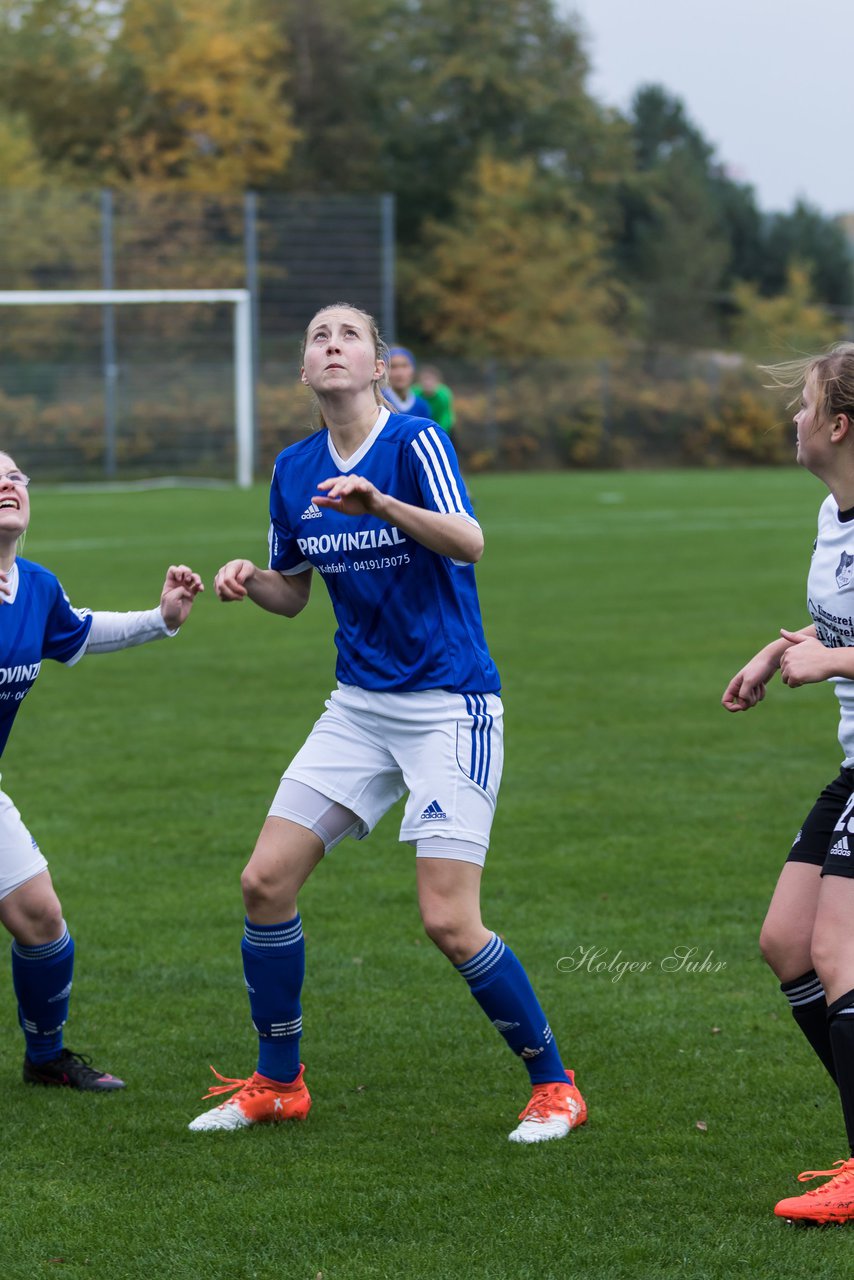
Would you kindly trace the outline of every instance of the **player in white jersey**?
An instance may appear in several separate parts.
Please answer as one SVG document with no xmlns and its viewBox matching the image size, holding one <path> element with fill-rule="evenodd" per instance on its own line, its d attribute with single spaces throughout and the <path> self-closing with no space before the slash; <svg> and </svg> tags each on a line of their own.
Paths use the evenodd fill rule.
<svg viewBox="0 0 854 1280">
<path fill-rule="evenodd" d="M 723 706 L 732 712 L 748 710 L 764 699 L 767 684 L 777 669 L 789 687 L 826 680 L 833 681 L 841 709 L 839 736 L 844 756 L 839 776 L 824 789 L 797 835 L 780 876 L 761 932 L 760 947 L 791 1005 L 793 1017 L 839 1089 L 850 1154 L 829 1170 L 800 1174 L 801 1182 L 827 1174 L 829 1182 L 777 1204 L 775 1214 L 789 1219 L 822 1222 L 854 1220 L 854 858 L 854 344 L 841 344 L 825 355 L 770 368 L 777 385 L 804 388 L 796 417 L 798 462 L 823 481 L 830 491 L 819 512 L 818 531 L 808 578 L 807 603 L 813 624 L 795 632 L 784 630 L 732 678 L 723 696 Z"/>
<path fill-rule="evenodd" d="M 28 528 L 30 510 L 27 478 L 8 455 L 0 452 L 0 755 L 4 748 L 20 705 L 38 676 L 43 659 L 50 658 L 71 666 L 87 653 L 116 650 L 174 634 L 188 616 L 196 593 L 203 588 L 199 577 L 184 565 L 169 567 L 159 607 L 138 613 L 107 613 L 73 609 L 56 577 L 42 566 L 17 556 L 19 540 Z M 90 1066 L 89 1060 L 63 1046 L 63 1029 L 68 1012 L 74 962 L 74 945 L 49 873 L 46 860 L 10 798 L 0 790 L 0 922 L 12 936 L 12 976 L 26 1048 L 22 1078 L 28 1083 L 107 1093 L 123 1087 L 123 1080 Z"/>
<path fill-rule="evenodd" d="M 247 559 L 232 560 L 217 573 L 216 590 L 222 601 L 250 600 L 271 612 L 294 618 L 306 605 L 314 571 L 322 576 L 336 612 L 337 686 L 308 739 L 286 771 L 242 880 L 246 917 L 242 950 L 244 975 L 259 1046 L 257 1069 L 248 1079 L 226 1079 L 208 1095 L 238 1092 L 190 1123 L 196 1132 L 236 1129 L 263 1122 L 305 1118 L 311 1105 L 299 1053 L 305 948 L 296 895 L 321 858 L 347 836 L 363 838 L 398 798 L 408 793 L 400 840 L 415 845 L 419 904 L 426 932 L 466 980 L 477 1002 L 528 1069 L 533 1093 L 510 1140 L 527 1143 L 563 1137 L 587 1118 L 584 1101 L 559 1056 L 554 1038 L 524 970 L 508 946 L 481 922 L 479 892 L 503 760 L 500 683 L 483 634 L 473 569 L 484 545 L 448 436 L 427 419 L 389 412 L 380 394 L 386 371 L 384 349 L 371 317 L 343 303 L 319 311 L 308 327 L 303 348 L 302 380 L 316 393 L 323 428 L 278 456 L 270 491 L 270 568 L 260 569 Z"/>
</svg>

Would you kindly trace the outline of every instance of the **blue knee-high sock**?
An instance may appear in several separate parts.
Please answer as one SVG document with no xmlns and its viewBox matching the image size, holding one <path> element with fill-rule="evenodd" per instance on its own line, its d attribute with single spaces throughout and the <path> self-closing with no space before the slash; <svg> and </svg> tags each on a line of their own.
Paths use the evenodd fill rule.
<svg viewBox="0 0 854 1280">
<path fill-rule="evenodd" d="M 259 1036 L 258 1072 L 271 1079 L 286 1083 L 295 1080 L 300 1068 L 299 1049 L 302 1026 L 300 995 L 305 973 L 305 947 L 300 917 L 298 913 L 291 921 L 272 925 L 257 925 L 246 920 L 242 947 L 243 965 L 253 1024 Z"/>
<path fill-rule="evenodd" d="M 18 1003 L 18 1017 L 25 1036 L 27 1056 L 32 1063 L 42 1063 L 57 1057 L 63 1048 L 63 1028 L 68 1016 L 73 973 L 74 944 L 63 921 L 63 935 L 57 940 L 39 946 L 24 946 L 16 941 L 12 943 L 12 964 L 13 984 Z"/>
<path fill-rule="evenodd" d="M 493 934 L 489 943 L 467 962 L 456 967 L 467 982 L 474 997 L 515 1054 L 523 1058 L 533 1084 L 566 1081 L 566 1073 L 550 1028 L 523 967 L 512 951 L 497 935 Z"/>
</svg>

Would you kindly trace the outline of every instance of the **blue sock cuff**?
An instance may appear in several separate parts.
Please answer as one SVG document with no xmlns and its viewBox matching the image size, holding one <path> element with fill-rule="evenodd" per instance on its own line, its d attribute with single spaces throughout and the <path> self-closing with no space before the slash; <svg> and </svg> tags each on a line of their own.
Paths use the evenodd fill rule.
<svg viewBox="0 0 854 1280">
<path fill-rule="evenodd" d="M 257 925 L 245 919 L 244 940 L 252 946 L 266 951 L 287 949 L 302 942 L 303 938 L 301 919 L 298 913 L 291 921 L 270 925 Z"/>
<path fill-rule="evenodd" d="M 469 960 L 463 964 L 455 966 L 468 983 L 479 981 L 489 974 L 502 959 L 506 951 L 506 947 L 504 943 L 494 932 L 489 942 Z"/>
<path fill-rule="evenodd" d="M 12 946 L 13 953 L 22 960 L 41 961 L 51 959 L 63 951 L 71 941 L 67 926 L 63 920 L 63 933 L 61 937 L 53 941 L 35 946 L 25 946 L 13 939 Z"/>
</svg>

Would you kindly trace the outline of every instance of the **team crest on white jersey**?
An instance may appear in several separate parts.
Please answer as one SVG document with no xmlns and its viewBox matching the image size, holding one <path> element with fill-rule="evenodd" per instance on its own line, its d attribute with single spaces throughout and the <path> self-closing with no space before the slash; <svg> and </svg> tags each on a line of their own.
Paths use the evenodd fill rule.
<svg viewBox="0 0 854 1280">
<path fill-rule="evenodd" d="M 307 509 L 301 515 L 301 520 L 308 520 L 318 518 L 322 516 L 322 511 L 312 502 Z"/>
<path fill-rule="evenodd" d="M 835 574 L 838 587 L 841 590 L 849 586 L 854 575 L 854 557 L 843 550 Z"/>
</svg>

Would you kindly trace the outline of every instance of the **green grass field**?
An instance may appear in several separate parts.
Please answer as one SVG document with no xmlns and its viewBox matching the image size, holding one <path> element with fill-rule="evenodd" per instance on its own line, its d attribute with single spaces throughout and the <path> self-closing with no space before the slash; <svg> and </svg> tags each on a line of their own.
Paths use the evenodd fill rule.
<svg viewBox="0 0 854 1280">
<path fill-rule="evenodd" d="M 790 691 L 775 682 L 764 705 L 745 716 L 727 716 L 718 703 L 727 678 L 779 627 L 805 624 L 805 580 L 822 488 L 796 471 L 477 477 L 472 487 L 488 548 L 478 572 L 489 641 L 503 675 L 508 733 L 505 776 L 484 885 L 485 918 L 523 958 L 590 1107 L 590 1125 L 563 1142 L 521 1149 L 505 1139 L 528 1095 L 526 1076 L 419 926 L 412 850 L 397 844 L 397 811 L 365 842 L 338 848 L 300 898 L 309 954 L 303 1050 L 315 1106 L 307 1125 L 215 1135 L 188 1133 L 214 1066 L 229 1077 L 251 1073 L 255 1057 L 239 958 L 242 915 L 238 878 L 283 768 L 316 717 L 333 678 L 332 616 L 320 583 L 306 613 L 292 623 L 213 598 L 212 574 L 230 556 L 265 557 L 266 492 L 34 493 L 27 555 L 56 570 L 75 604 L 122 609 L 154 604 L 167 562 L 186 559 L 210 585 L 178 640 L 85 661 L 71 671 L 47 663 L 21 714 L 3 763 L 3 782 L 47 854 L 77 946 L 78 964 L 67 1041 L 130 1082 L 124 1095 L 93 1097 L 26 1088 L 10 978 L 0 986 L 2 1113 L 0 1277 L 210 1280 L 540 1280 L 680 1277 L 832 1278 L 848 1274 L 852 1241 L 848 1229 L 793 1229 L 772 1216 L 775 1200 L 796 1191 L 795 1175 L 847 1155 L 838 1103 L 758 954 L 757 931 L 781 861 L 807 807 L 837 766 L 835 698 L 826 686 Z M 709 963 L 695 973 L 667 959 L 686 950 Z"/>
</svg>

